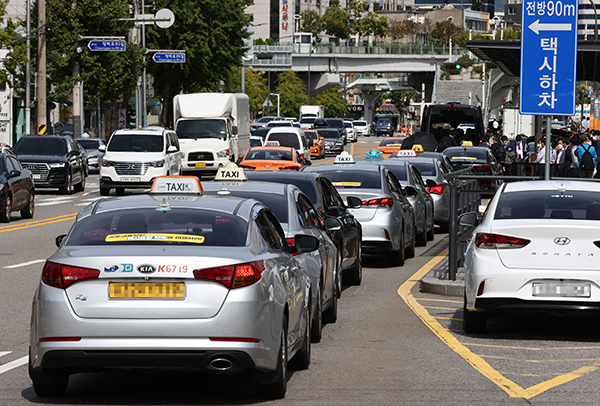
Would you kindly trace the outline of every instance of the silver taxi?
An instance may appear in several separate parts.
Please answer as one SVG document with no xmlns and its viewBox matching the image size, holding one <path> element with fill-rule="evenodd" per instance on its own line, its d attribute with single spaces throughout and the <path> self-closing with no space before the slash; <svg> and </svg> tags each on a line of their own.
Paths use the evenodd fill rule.
<svg viewBox="0 0 600 406">
<path fill-rule="evenodd" d="M 281 226 L 272 212 L 256 200 L 203 195 L 200 183 L 193 177 L 160 177 L 155 182 L 149 195 L 137 195 L 99 200 L 81 210 L 69 234 L 57 237 L 58 251 L 48 259 L 44 266 L 40 283 L 33 300 L 29 370 L 37 396 L 59 396 L 66 391 L 70 374 L 86 371 L 105 371 L 113 369 L 158 369 L 204 370 L 219 373 L 234 373 L 251 369 L 259 397 L 281 398 L 285 395 L 288 360 L 298 369 L 307 368 L 310 362 L 309 294 L 310 280 L 292 254 Z M 318 249 L 318 240 L 312 236 L 298 235 L 295 239 L 295 252 L 310 252 Z"/>
</svg>

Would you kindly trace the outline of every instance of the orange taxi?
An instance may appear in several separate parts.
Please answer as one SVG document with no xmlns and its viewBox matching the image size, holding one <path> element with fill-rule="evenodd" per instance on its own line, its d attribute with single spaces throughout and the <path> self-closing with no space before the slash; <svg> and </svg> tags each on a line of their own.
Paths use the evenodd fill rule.
<svg viewBox="0 0 600 406">
<path fill-rule="evenodd" d="M 324 137 L 319 137 L 316 130 L 303 130 L 307 138 L 309 144 L 311 157 L 315 157 L 318 159 L 325 158 L 325 144 Z"/>
<path fill-rule="evenodd" d="M 300 171 L 305 165 L 299 153 L 293 148 L 287 147 L 273 146 L 256 147 L 250 148 L 238 166 L 247 170 L 267 171 L 286 170 Z"/>
<path fill-rule="evenodd" d="M 376 149 L 380 151 L 384 154 L 384 157 L 388 157 L 402 149 L 402 143 L 405 137 L 387 137 L 382 140 Z"/>
</svg>

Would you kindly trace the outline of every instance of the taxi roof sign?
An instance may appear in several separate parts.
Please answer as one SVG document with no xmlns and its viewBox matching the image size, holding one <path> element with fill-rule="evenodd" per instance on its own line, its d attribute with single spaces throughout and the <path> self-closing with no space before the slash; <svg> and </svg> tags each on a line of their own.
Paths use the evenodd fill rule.
<svg viewBox="0 0 600 406">
<path fill-rule="evenodd" d="M 278 141 L 267 141 L 265 144 L 265 146 L 271 146 L 278 147 L 280 146 L 280 142 Z"/>
<path fill-rule="evenodd" d="M 151 188 L 150 194 L 191 194 L 198 195 L 202 193 L 203 191 L 202 187 L 197 177 L 191 176 L 162 176 L 155 178 Z"/>
<path fill-rule="evenodd" d="M 413 158 L 417 156 L 417 154 L 415 150 L 414 149 L 402 150 L 403 149 L 399 150 L 398 151 L 396 155 L 399 158 Z"/>
<path fill-rule="evenodd" d="M 424 149 L 422 145 L 420 144 L 415 144 L 412 146 L 412 150 L 415 151 L 416 154 L 420 154 L 424 152 Z"/>
<path fill-rule="evenodd" d="M 352 164 L 356 163 L 353 156 L 349 154 L 346 150 L 337 155 L 334 161 L 334 164 Z"/>
<path fill-rule="evenodd" d="M 247 176 L 243 168 L 239 168 L 235 163 L 231 162 L 223 167 L 219 168 L 216 175 L 214 179 L 216 181 L 244 181 L 248 180 Z"/>
<path fill-rule="evenodd" d="M 463 141 L 463 144 L 462 142 L 461 146 L 466 149 L 467 148 L 471 148 L 473 147 L 473 143 L 470 141 Z"/>
</svg>

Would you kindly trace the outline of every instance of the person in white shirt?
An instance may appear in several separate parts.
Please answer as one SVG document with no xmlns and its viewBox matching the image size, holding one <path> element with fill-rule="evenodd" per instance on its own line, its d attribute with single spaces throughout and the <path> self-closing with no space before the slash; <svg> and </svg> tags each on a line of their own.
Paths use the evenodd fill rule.
<svg viewBox="0 0 600 406">
<path fill-rule="evenodd" d="M 589 120 L 587 116 L 584 116 L 584 118 L 581 122 L 581 131 L 586 132 L 589 128 Z"/>
</svg>

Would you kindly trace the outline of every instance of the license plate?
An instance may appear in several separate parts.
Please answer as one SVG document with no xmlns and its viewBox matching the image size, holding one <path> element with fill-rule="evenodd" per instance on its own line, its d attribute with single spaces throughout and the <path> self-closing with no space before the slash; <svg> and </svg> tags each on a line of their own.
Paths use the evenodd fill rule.
<svg viewBox="0 0 600 406">
<path fill-rule="evenodd" d="M 204 162 L 196 162 L 195 165 L 196 168 L 206 167 L 206 163 Z"/>
<path fill-rule="evenodd" d="M 139 177 L 121 177 L 120 181 L 123 182 L 140 182 L 141 180 L 141 178 Z"/>
<path fill-rule="evenodd" d="M 578 282 L 552 281 L 533 283 L 532 288 L 532 295 L 540 297 L 591 297 L 591 284 Z"/>
<path fill-rule="evenodd" d="M 36 180 L 40 180 L 42 179 L 42 175 L 40 174 L 33 174 L 33 179 Z"/>
<path fill-rule="evenodd" d="M 109 299 L 183 299 L 185 296 L 185 286 L 184 282 L 166 283 L 137 282 L 129 283 L 114 282 L 109 284 Z"/>
</svg>

